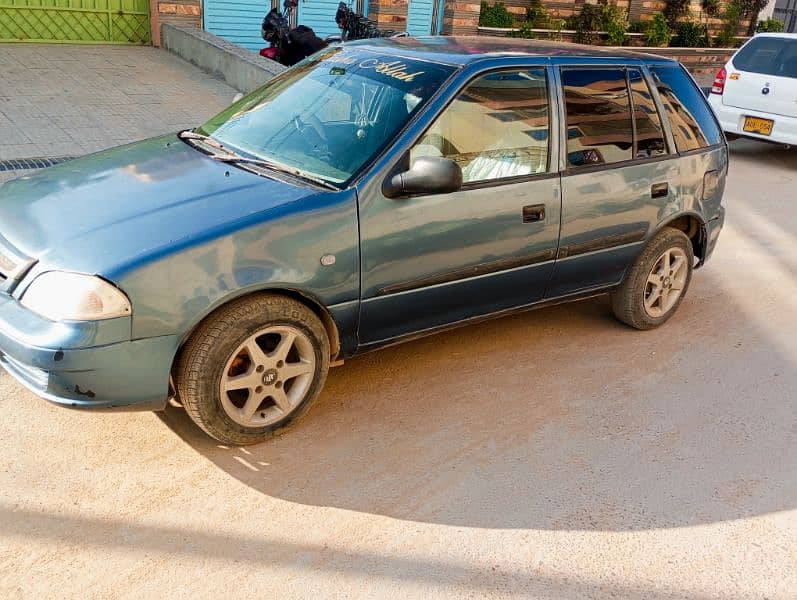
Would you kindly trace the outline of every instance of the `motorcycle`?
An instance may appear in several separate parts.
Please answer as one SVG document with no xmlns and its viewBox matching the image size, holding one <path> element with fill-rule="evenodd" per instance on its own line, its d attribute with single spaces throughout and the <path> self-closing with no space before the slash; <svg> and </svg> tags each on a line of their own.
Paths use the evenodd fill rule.
<svg viewBox="0 0 797 600">
<path fill-rule="evenodd" d="M 297 5 L 296 0 L 285 0 L 282 14 L 276 7 L 272 9 L 265 17 L 261 26 L 261 36 L 270 43 L 270 47 L 261 49 L 260 55 L 278 62 L 286 66 L 291 66 L 318 51 L 328 46 L 328 41 L 319 38 L 311 28 L 301 25 L 291 29 L 290 24 L 290 15 Z"/>
<path fill-rule="evenodd" d="M 278 62 L 286 66 L 291 66 L 332 43 L 371 38 L 398 37 L 406 36 L 407 32 L 379 29 L 376 23 L 357 13 L 344 2 L 340 2 L 334 20 L 343 33 L 339 36 L 329 36 L 324 39 L 319 38 L 311 28 L 303 25 L 290 29 L 291 14 L 297 6 L 297 0 L 285 0 L 283 12 L 274 7 L 265 17 L 261 26 L 261 34 L 264 40 L 269 42 L 270 46 L 261 50 L 260 55 Z"/>
<path fill-rule="evenodd" d="M 344 2 L 340 2 L 335 17 L 336 23 L 342 32 L 341 41 L 349 41 L 361 39 L 393 37 L 403 37 L 409 35 L 405 32 L 390 30 L 379 29 L 376 23 L 357 13 L 353 10 Z"/>
</svg>

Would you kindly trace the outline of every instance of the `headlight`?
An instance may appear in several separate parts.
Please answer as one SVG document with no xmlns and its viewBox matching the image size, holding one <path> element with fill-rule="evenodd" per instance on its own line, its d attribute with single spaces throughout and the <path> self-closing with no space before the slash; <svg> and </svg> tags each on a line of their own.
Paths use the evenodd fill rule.
<svg viewBox="0 0 797 600">
<path fill-rule="evenodd" d="M 22 305 L 46 318 L 54 321 L 65 320 L 101 320 L 130 315 L 132 311 L 130 302 L 123 292 L 99 277 L 81 274 L 56 271 L 50 271 L 37 276 L 24 293 L 20 300 Z"/>
</svg>

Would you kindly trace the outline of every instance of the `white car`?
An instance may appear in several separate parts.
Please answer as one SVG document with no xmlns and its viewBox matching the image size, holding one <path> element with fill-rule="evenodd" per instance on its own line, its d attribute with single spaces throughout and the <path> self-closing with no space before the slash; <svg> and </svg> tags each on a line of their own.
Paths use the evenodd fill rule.
<svg viewBox="0 0 797 600">
<path fill-rule="evenodd" d="M 781 33 L 757 34 L 737 51 L 728 63 L 719 71 L 709 94 L 709 101 L 729 139 L 737 137 L 748 137 L 797 147 L 797 34 Z"/>
</svg>

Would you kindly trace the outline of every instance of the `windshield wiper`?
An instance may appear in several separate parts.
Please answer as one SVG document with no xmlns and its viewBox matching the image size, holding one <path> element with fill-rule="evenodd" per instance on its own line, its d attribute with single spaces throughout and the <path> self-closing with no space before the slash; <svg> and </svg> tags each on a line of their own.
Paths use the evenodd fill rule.
<svg viewBox="0 0 797 600">
<path fill-rule="evenodd" d="M 220 154 L 213 153 L 208 156 L 218 161 L 234 164 L 242 164 L 255 166 L 292 175 L 299 178 L 307 180 L 332 190 L 337 190 L 338 188 L 329 182 L 321 178 L 308 174 L 303 171 L 284 166 L 278 163 L 262 159 L 245 157 L 228 148 L 213 138 L 207 135 L 197 133 L 188 129 L 178 134 L 181 139 L 194 140 L 200 141 L 224 153 Z"/>
<path fill-rule="evenodd" d="M 211 136 L 197 133 L 192 130 L 186 130 L 178 133 L 178 138 L 185 140 L 195 140 L 200 141 L 216 149 L 235 156 L 235 153 L 213 138 Z"/>
<path fill-rule="evenodd" d="M 211 155 L 211 157 L 221 162 L 251 165 L 292 175 L 299 178 L 307 180 L 332 190 L 338 190 L 338 188 L 329 182 L 321 178 L 308 174 L 303 171 L 284 166 L 280 164 L 266 160 L 246 157 L 232 153 L 228 156 L 226 155 Z"/>
</svg>

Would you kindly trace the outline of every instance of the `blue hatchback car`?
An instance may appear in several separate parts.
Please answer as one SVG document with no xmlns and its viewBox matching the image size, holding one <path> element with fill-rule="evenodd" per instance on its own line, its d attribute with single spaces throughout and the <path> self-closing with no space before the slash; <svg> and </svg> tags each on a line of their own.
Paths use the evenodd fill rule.
<svg viewBox="0 0 797 600">
<path fill-rule="evenodd" d="M 728 163 L 727 143 L 699 88 L 679 63 L 642 54 L 557 43 L 505 39 L 440 37 L 372 40 L 327 48 L 272 80 L 198 128 L 97 153 L 7 183 L 0 188 L 0 363 L 39 396 L 64 406 L 84 409 L 159 410 L 174 396 L 203 430 L 227 444 L 246 444 L 263 440 L 298 419 L 320 393 L 330 365 L 356 354 L 452 326 L 574 298 L 610 293 L 617 318 L 640 330 L 659 326 L 672 316 L 687 291 L 693 271 L 710 257 L 725 217 L 721 202 Z"/>
</svg>

